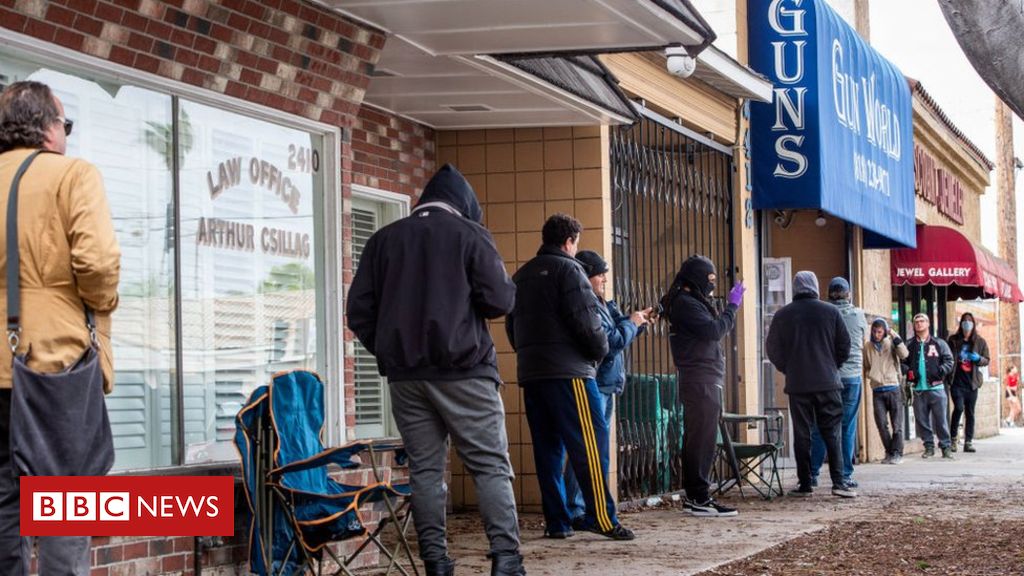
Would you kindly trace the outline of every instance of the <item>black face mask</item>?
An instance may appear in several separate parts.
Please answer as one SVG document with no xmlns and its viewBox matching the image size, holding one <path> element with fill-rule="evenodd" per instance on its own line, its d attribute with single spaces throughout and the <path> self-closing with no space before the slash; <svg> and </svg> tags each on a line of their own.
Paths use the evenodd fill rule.
<svg viewBox="0 0 1024 576">
<path fill-rule="evenodd" d="M 716 283 L 712 281 L 711 281 L 706 284 L 707 290 L 707 295 L 710 296 L 713 294 L 716 288 Z"/>
</svg>

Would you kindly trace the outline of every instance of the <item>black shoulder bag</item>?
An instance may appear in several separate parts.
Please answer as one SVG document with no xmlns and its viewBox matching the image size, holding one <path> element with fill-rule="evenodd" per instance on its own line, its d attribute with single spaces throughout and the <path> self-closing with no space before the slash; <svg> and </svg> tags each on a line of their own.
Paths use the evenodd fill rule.
<svg viewBox="0 0 1024 576">
<path fill-rule="evenodd" d="M 43 150 L 30 155 L 17 170 L 10 189 L 7 216 L 7 322 L 8 341 L 13 355 L 10 433 L 11 458 L 16 474 L 20 476 L 72 476 L 105 475 L 115 462 L 111 429 L 103 392 L 103 379 L 92 311 L 85 305 L 84 316 L 90 336 L 90 344 L 76 363 L 63 372 L 43 374 L 28 368 L 29 344 L 24 355 L 16 355 L 20 339 L 20 259 L 18 243 L 18 207 L 17 196 L 20 180 L 32 162 Z"/>
</svg>

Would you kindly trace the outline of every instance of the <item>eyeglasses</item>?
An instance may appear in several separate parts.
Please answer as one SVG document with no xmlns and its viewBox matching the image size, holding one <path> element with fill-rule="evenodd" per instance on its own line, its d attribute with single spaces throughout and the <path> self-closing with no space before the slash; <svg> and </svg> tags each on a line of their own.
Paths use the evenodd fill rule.
<svg viewBox="0 0 1024 576">
<path fill-rule="evenodd" d="M 72 132 L 74 124 L 73 120 L 61 117 L 57 117 L 57 121 L 62 123 L 64 130 L 66 136 L 70 136 Z"/>
</svg>

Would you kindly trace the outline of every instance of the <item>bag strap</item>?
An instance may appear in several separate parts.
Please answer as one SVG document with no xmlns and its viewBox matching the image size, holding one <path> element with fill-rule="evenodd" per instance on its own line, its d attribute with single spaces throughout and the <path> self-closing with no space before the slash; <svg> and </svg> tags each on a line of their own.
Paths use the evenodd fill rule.
<svg viewBox="0 0 1024 576">
<path fill-rule="evenodd" d="M 7 285 L 7 330 L 8 340 L 13 356 L 20 342 L 20 255 L 18 243 L 18 192 L 21 179 L 31 164 L 39 155 L 50 151 L 40 149 L 30 154 L 21 164 L 15 174 L 10 187 L 7 210 L 7 225 L 6 229 L 7 259 L 6 275 Z M 94 315 L 92 310 L 83 303 L 87 327 L 89 331 L 91 342 L 95 345 L 97 341 L 96 337 Z"/>
</svg>

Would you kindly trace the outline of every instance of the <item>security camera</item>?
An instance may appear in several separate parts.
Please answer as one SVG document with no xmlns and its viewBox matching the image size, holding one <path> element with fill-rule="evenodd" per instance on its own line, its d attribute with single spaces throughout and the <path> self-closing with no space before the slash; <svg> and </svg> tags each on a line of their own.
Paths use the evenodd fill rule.
<svg viewBox="0 0 1024 576">
<path fill-rule="evenodd" d="M 785 225 L 787 220 L 785 215 L 782 213 L 777 213 L 773 219 L 776 225 L 783 226 Z"/>
<path fill-rule="evenodd" d="M 685 47 L 679 46 L 665 48 L 665 53 L 667 70 L 673 75 L 682 78 L 687 78 L 691 76 L 695 70 L 696 66 L 696 61 L 688 53 Z"/>
</svg>

